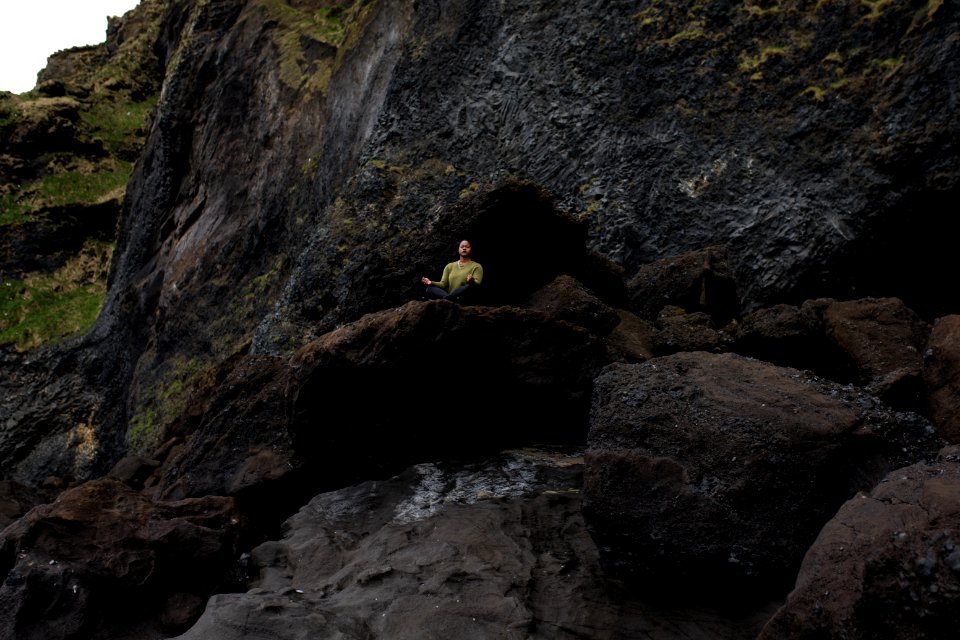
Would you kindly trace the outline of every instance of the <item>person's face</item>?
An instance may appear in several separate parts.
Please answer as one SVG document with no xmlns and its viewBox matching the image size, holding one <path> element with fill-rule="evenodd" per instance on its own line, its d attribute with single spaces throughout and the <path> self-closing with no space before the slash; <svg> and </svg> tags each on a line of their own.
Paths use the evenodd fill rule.
<svg viewBox="0 0 960 640">
<path fill-rule="evenodd" d="M 458 252 L 461 258 L 469 258 L 472 252 L 472 248 L 469 242 L 465 240 L 460 242 Z"/>
</svg>

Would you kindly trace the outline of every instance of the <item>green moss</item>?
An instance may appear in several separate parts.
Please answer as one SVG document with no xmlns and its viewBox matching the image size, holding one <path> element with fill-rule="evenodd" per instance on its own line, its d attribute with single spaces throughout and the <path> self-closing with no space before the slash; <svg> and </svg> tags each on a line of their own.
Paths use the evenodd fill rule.
<svg viewBox="0 0 960 640">
<path fill-rule="evenodd" d="M 316 172 L 319 166 L 320 156 L 318 155 L 313 155 L 308 158 L 302 165 L 301 170 L 302 175 L 307 176 L 311 175 Z"/>
<path fill-rule="evenodd" d="M 21 281 L 7 280 L 0 283 L 0 344 L 12 344 L 18 350 L 23 351 L 54 342 L 87 331 L 95 322 L 106 294 L 105 274 L 113 249 L 112 245 L 90 241 L 81 253 L 53 274 L 29 274 Z"/>
<path fill-rule="evenodd" d="M 30 219 L 24 214 L 32 209 L 24 204 L 20 201 L 21 194 L 18 192 L 11 194 L 5 194 L 0 197 L 0 226 L 20 224 Z"/>
<path fill-rule="evenodd" d="M 704 30 L 704 21 L 696 21 L 688 25 L 686 29 L 676 33 L 669 37 L 664 39 L 658 40 L 658 43 L 672 46 L 682 41 L 693 40 L 703 38 L 707 35 Z"/>
<path fill-rule="evenodd" d="M 360 29 L 372 9 L 373 3 L 358 2 L 320 7 L 295 7 L 282 0 L 256 0 L 266 11 L 270 19 L 277 22 L 278 27 L 274 30 L 273 41 L 280 55 L 280 79 L 288 86 L 296 90 L 304 89 L 308 92 L 325 92 L 332 74 L 338 63 L 338 57 L 311 60 L 306 51 L 305 39 L 327 44 L 338 49 L 349 48 L 353 31 Z"/>
<path fill-rule="evenodd" d="M 132 163 L 117 160 L 115 170 L 86 173 L 78 171 L 70 171 L 48 175 L 43 178 L 40 185 L 38 195 L 46 205 L 59 206 L 73 204 L 93 204 L 100 201 L 111 193 L 125 186 L 132 172 Z"/>
<path fill-rule="evenodd" d="M 895 0 L 860 0 L 860 4 L 868 8 L 869 12 L 864 17 L 865 20 L 870 21 L 874 21 L 881 17 L 884 11 L 890 6 L 895 4 Z"/>
<path fill-rule="evenodd" d="M 822 62 L 826 64 L 843 64 L 843 57 L 840 52 L 835 50 L 823 57 Z"/>
<path fill-rule="evenodd" d="M 477 182 L 471 182 L 468 187 L 460 191 L 458 198 L 461 200 L 465 199 L 480 189 L 480 184 Z"/>
<path fill-rule="evenodd" d="M 144 453 L 149 453 L 157 439 L 156 418 L 157 418 L 156 411 L 152 408 L 147 407 L 143 412 L 139 413 L 132 418 L 128 428 L 127 437 L 132 451 Z"/>
<path fill-rule="evenodd" d="M 826 96 L 826 90 L 820 87 L 816 86 L 809 86 L 800 93 L 804 96 L 808 96 L 814 100 L 814 101 L 819 103 L 824 101 Z"/>
<path fill-rule="evenodd" d="M 889 79 L 904 67 L 904 56 L 896 58 L 876 59 L 872 59 L 868 62 L 864 71 L 864 76 L 874 76 L 879 75 L 885 80 Z"/>
<path fill-rule="evenodd" d="M 19 119 L 19 111 L 16 107 L 15 101 L 11 94 L 0 95 L 0 129 L 13 124 Z"/>
<path fill-rule="evenodd" d="M 141 407 L 130 420 L 127 431 L 127 439 L 133 453 L 149 455 L 161 444 L 171 423 L 181 415 L 190 399 L 197 378 L 204 370 L 202 363 L 196 358 L 177 356 L 168 361 L 170 365 L 162 379 L 149 388 L 142 399 Z"/>
<path fill-rule="evenodd" d="M 156 103 L 156 96 L 140 102 L 132 102 L 128 101 L 119 103 L 105 100 L 93 103 L 89 109 L 81 112 L 81 120 L 88 125 L 91 131 L 91 135 L 102 140 L 106 149 L 111 153 L 118 153 L 133 145 L 139 145 L 139 133 L 143 128 L 147 115 L 153 108 Z"/>
<path fill-rule="evenodd" d="M 283 261 L 282 257 L 278 257 L 271 269 L 251 279 L 244 289 L 243 298 L 246 301 L 251 301 L 262 297 L 269 286 L 275 283 L 283 265 Z"/>
<path fill-rule="evenodd" d="M 650 6 L 636 13 L 632 16 L 632 19 L 644 27 L 661 23 L 663 20 L 659 8 L 652 4 Z"/>
<path fill-rule="evenodd" d="M 847 86 L 850 82 L 848 78 L 840 78 L 833 82 L 828 86 L 831 91 L 835 91 L 843 88 Z"/>
<path fill-rule="evenodd" d="M 766 46 L 757 55 L 751 55 L 741 50 L 739 68 L 742 72 L 749 73 L 753 73 L 763 65 L 769 61 L 785 58 L 789 55 L 789 48 L 781 46 Z"/>
<path fill-rule="evenodd" d="M 780 14 L 782 10 L 780 5 L 776 4 L 769 7 L 763 7 L 748 3 L 739 8 L 752 17 L 763 17 Z"/>
</svg>

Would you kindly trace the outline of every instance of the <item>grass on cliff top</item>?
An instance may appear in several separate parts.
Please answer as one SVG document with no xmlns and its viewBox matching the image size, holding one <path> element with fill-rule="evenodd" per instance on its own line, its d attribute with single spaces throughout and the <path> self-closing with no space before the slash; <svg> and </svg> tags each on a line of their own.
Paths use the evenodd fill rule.
<svg viewBox="0 0 960 640">
<path fill-rule="evenodd" d="M 29 274 L 22 280 L 5 280 L 0 283 L 0 345 L 12 345 L 21 352 L 87 331 L 96 321 L 106 293 L 105 276 L 113 249 L 111 244 L 89 241 L 82 252 L 53 274 Z"/>
<path fill-rule="evenodd" d="M 132 163 L 121 161 L 115 161 L 115 169 L 90 173 L 79 171 L 68 171 L 49 174 L 38 181 L 21 186 L 19 190 L 0 196 L 0 226 L 24 223 L 30 219 L 29 215 L 43 208 L 73 205 L 95 204 L 110 198 L 124 188 L 131 175 L 133 167 Z"/>
<path fill-rule="evenodd" d="M 91 105 L 89 109 L 81 112 L 81 120 L 90 127 L 93 136 L 102 140 L 107 151 L 112 154 L 121 153 L 133 145 L 140 146 L 140 133 L 146 120 L 147 114 L 154 108 L 158 98 L 154 96 L 147 100 L 139 102 L 130 101 L 117 103 L 106 101 L 97 102 Z"/>
<path fill-rule="evenodd" d="M 273 39 L 280 54 L 280 79 L 288 86 L 295 89 L 304 88 L 311 92 L 325 92 L 342 50 L 333 58 L 317 58 L 307 53 L 305 39 L 321 42 L 338 49 L 349 48 L 351 40 L 360 29 L 371 13 L 373 3 L 357 2 L 334 3 L 330 6 L 301 9 L 280 0 L 258 0 L 258 4 L 265 8 L 270 18 L 278 23 Z"/>
</svg>

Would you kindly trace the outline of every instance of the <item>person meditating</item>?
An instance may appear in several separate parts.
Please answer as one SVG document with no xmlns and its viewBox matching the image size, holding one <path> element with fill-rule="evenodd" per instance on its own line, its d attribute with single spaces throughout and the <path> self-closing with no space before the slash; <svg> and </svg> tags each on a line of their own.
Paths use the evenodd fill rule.
<svg viewBox="0 0 960 640">
<path fill-rule="evenodd" d="M 458 249 L 459 259 L 446 265 L 443 270 L 442 278 L 438 281 L 433 281 L 426 277 L 421 278 L 421 282 L 426 286 L 426 298 L 439 298 L 451 300 L 462 300 L 466 294 L 481 284 L 483 277 L 483 268 L 479 263 L 472 260 L 472 246 L 468 240 L 461 240 Z"/>
</svg>

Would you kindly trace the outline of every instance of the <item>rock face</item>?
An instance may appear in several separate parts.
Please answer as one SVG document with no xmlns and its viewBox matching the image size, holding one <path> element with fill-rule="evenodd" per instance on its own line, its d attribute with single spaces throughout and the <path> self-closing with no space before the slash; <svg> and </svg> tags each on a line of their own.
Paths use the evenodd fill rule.
<svg viewBox="0 0 960 640">
<path fill-rule="evenodd" d="M 592 378 L 605 363 L 605 346 L 590 333 L 537 312 L 510 308 L 462 307 L 445 301 L 412 302 L 400 308 L 371 315 L 311 342 L 289 359 L 255 355 L 243 360 L 218 388 L 188 446 L 167 464 L 158 489 L 168 498 L 267 490 L 267 485 L 295 472 L 286 482 L 301 485 L 298 494 L 352 480 L 392 474 L 417 461 L 446 456 L 475 458 L 507 447 L 543 443 L 576 443 L 584 441 Z"/>
<path fill-rule="evenodd" d="M 960 504 L 957 499 L 960 486 L 960 450 L 952 446 L 943 450 L 937 459 L 893 471 L 870 492 L 859 494 L 846 503 L 824 528 L 803 561 L 796 586 L 781 609 L 764 628 L 759 640 L 840 637 L 855 639 L 878 638 L 948 638 L 954 636 L 960 619 L 955 600 L 960 589 L 960 549 L 956 543 L 960 532 Z"/>
<path fill-rule="evenodd" d="M 693 607 L 661 608 L 631 597 L 603 575 L 579 511 L 582 459 L 561 451 L 527 449 L 508 452 L 483 464 L 461 466 L 423 463 L 385 481 L 368 482 L 317 496 L 285 523 L 283 537 L 253 549 L 249 567 L 256 577 L 247 593 L 214 596 L 197 624 L 178 639 L 185 640 L 239 640 L 267 632 L 272 638 L 463 638 L 488 639 L 633 637 L 646 634 L 668 640 L 696 636 L 730 640 L 754 636 L 761 616 L 723 615 Z"/>
<path fill-rule="evenodd" d="M 934 454 L 940 441 L 923 418 L 892 413 L 870 396 L 801 373 L 732 355 L 695 352 L 653 359 L 641 364 L 608 366 L 596 380 L 584 482 L 585 518 L 608 570 L 659 591 L 673 587 L 687 594 L 701 590 L 714 598 L 721 585 L 734 585 L 737 598 L 783 585 L 793 579 L 798 563 L 822 525 L 855 489 L 869 489 L 883 474 L 907 461 Z"/>
<path fill-rule="evenodd" d="M 954 3 L 920 0 L 862 3 L 646 2 L 408 0 L 143 0 L 157 20 L 144 36 L 163 86 L 122 204 L 106 299 L 96 327 L 72 342 L 28 354 L 0 353 L 0 470 L 9 490 L 0 554 L 3 630 L 12 637 L 296 637 L 573 637 L 748 638 L 761 630 L 821 528 L 856 490 L 868 490 L 891 469 L 930 460 L 941 444 L 933 429 L 954 440 L 952 324 L 960 296 L 934 278 L 953 268 L 949 222 L 958 187 L 958 15 Z M 483 307 L 421 302 L 419 277 L 437 273 L 467 236 L 487 272 Z M 94 51 L 58 58 L 42 79 L 48 111 L 26 124 L 30 137 L 56 123 L 54 141 L 70 150 L 70 72 Z M 544 443 L 585 446 L 584 515 L 569 468 L 508 458 L 491 467 L 472 466 L 506 448 Z M 958 604 L 947 573 L 935 575 L 934 611 Z M 426 493 L 449 504 L 404 521 L 409 501 Z M 108 52 L 136 34 L 131 22 L 112 23 Z M 97 81 L 139 94 L 139 80 L 117 72 Z M 9 176 L 35 170 L 32 160 L 0 158 Z M 499 475 L 524 488 L 506 494 L 486 488 Z M 845 613 L 822 624 L 827 636 L 846 631 Z M 452 489 L 487 478 L 470 500 Z M 261 575 L 236 576 L 241 556 Z M 749 601 L 732 610 L 730 584 Z M 3 100 L 0 128 L 13 129 Z M 696 585 L 695 604 L 678 587 Z"/>
<path fill-rule="evenodd" d="M 66 491 L 54 503 L 38 507 L 0 533 L 0 570 L 5 575 L 0 591 L 0 637 L 11 640 L 25 638 L 114 638 L 139 628 L 144 638 L 173 634 L 197 616 L 211 589 L 234 587 L 222 581 L 234 564 L 240 545 L 241 515 L 229 498 L 209 496 L 201 499 L 155 504 L 116 480 L 103 478 Z"/>
<path fill-rule="evenodd" d="M 150 6 L 162 15 L 153 50 L 165 80 L 146 143 L 123 204 L 120 236 L 103 314 L 84 346 L 106 357 L 76 360 L 95 396 L 85 411 L 116 407 L 92 420 L 101 449 L 93 467 L 103 473 L 140 442 L 163 441 L 196 374 L 252 344 L 258 353 L 290 353 L 316 336 L 372 311 L 400 305 L 416 293 L 416 277 L 442 264 L 463 232 L 478 232 L 492 248 L 491 281 L 529 283 L 525 296 L 566 270 L 535 268 L 529 251 L 559 227 L 544 228 L 544 211 L 560 209 L 578 219 L 588 248 L 620 265 L 627 282 L 653 261 L 722 244 L 745 307 L 817 297 L 896 296 L 929 320 L 957 303 L 951 293 L 917 286 L 943 270 L 941 216 L 957 189 L 955 131 L 950 96 L 956 94 L 956 13 L 948 3 L 909 2 L 869 9 L 857 5 L 785 3 L 774 9 L 742 9 L 718 0 L 684 8 L 657 2 L 639 12 L 632 5 L 530 0 L 505 6 L 467 2 L 349 2 L 334 12 L 323 2 L 276 3 L 230 0 L 207 3 L 172 0 Z M 505 176 L 528 186 L 498 188 Z M 566 255 L 570 235 L 550 255 Z M 56 438 L 78 426 L 58 424 Z"/>
</svg>

